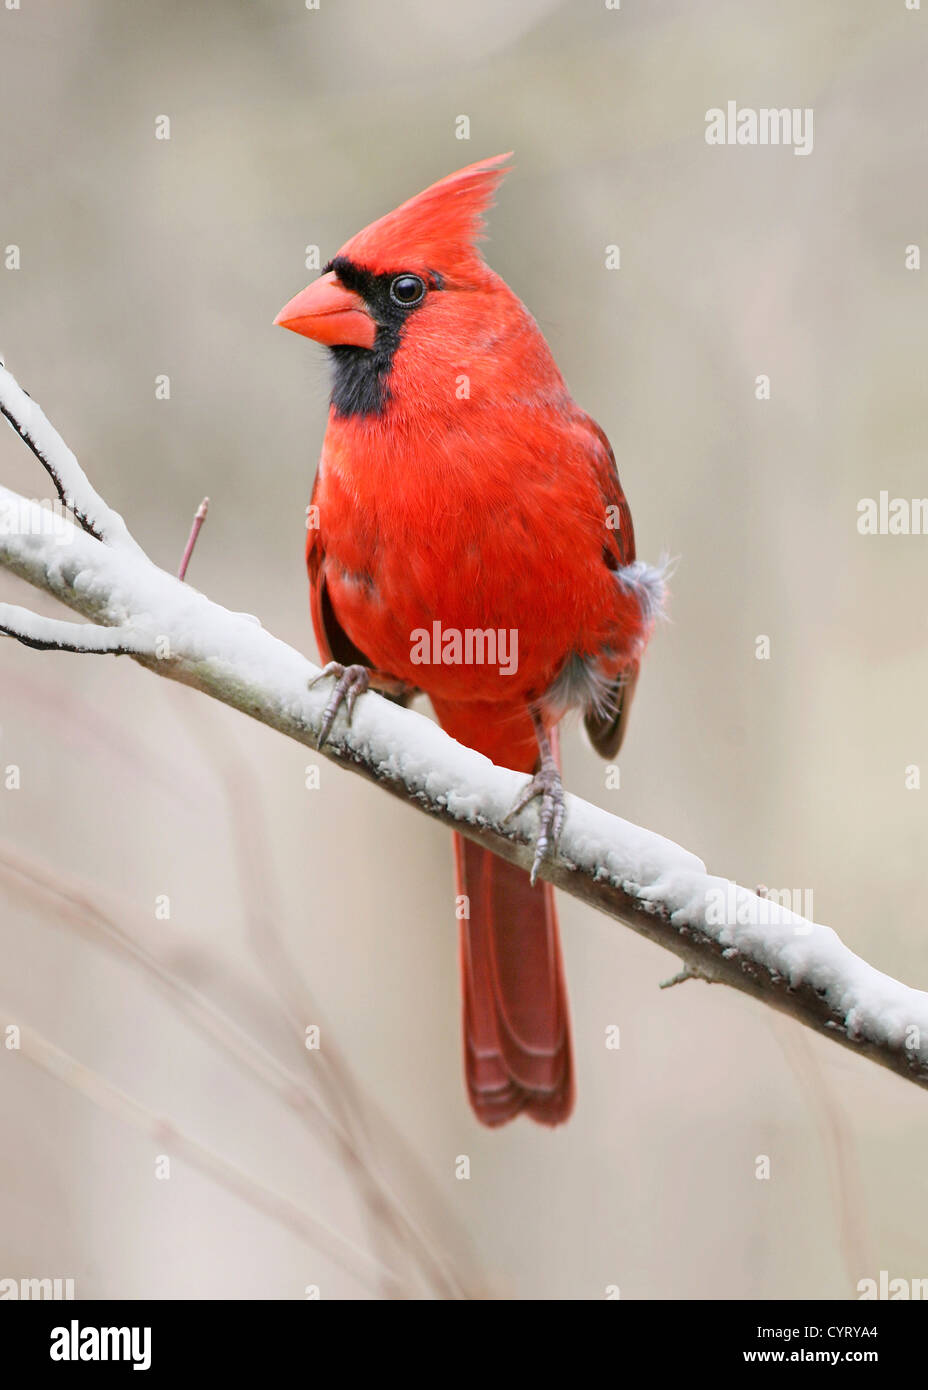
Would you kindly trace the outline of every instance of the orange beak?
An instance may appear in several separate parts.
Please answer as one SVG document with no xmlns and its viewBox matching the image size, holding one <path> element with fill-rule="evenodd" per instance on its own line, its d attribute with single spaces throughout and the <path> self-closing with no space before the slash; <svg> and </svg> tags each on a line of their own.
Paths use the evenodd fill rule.
<svg viewBox="0 0 928 1390">
<path fill-rule="evenodd" d="M 333 271 L 322 276 L 288 302 L 275 318 L 274 323 L 326 345 L 352 345 L 370 349 L 374 346 L 377 328 L 359 295 L 339 284 L 336 275 Z"/>
</svg>

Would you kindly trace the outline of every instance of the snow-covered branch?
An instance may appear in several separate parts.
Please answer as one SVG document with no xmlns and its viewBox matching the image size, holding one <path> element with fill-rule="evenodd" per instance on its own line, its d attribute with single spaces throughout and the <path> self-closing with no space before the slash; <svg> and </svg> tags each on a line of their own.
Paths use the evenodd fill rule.
<svg viewBox="0 0 928 1390">
<path fill-rule="evenodd" d="M 84 530 L 116 548 L 141 556 L 143 552 L 129 532 L 122 517 L 108 506 L 93 488 L 73 453 L 64 443 L 41 409 L 6 370 L 0 358 L 0 411 L 36 456 L 49 475 L 62 502 L 74 513 Z"/>
<path fill-rule="evenodd" d="M 0 603 L 0 630 L 33 647 L 128 656 L 163 676 L 181 681 L 251 716 L 312 749 L 330 692 L 328 683 L 308 684 L 319 671 L 294 649 L 270 635 L 249 615 L 230 612 L 154 565 L 91 487 L 76 460 L 35 404 L 5 370 L 0 372 L 0 410 L 39 457 L 85 530 L 31 503 L 0 486 L 0 565 L 65 603 L 93 625 L 55 621 Z M 737 988 L 922 1086 L 928 1085 L 928 995 L 884 975 L 853 954 L 830 928 L 811 922 L 724 879 L 710 876 L 699 859 L 671 842 L 569 795 L 557 859 L 543 864 L 542 876 L 674 953 L 684 964 L 680 978 L 697 977 Z M 340 714 L 323 754 L 526 869 L 530 866 L 537 812 L 533 807 L 504 820 L 526 779 L 456 743 L 426 717 L 369 693 L 359 699 L 349 726 Z"/>
</svg>

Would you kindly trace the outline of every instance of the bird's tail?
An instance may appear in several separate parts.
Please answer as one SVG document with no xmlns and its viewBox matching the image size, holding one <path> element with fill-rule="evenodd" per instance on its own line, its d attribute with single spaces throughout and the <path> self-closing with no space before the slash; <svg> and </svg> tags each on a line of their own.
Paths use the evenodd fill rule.
<svg viewBox="0 0 928 1390">
<path fill-rule="evenodd" d="M 540 1124 L 555 1125 L 568 1119 L 574 1103 L 574 1083 L 567 999 L 552 886 L 543 881 L 532 887 L 527 873 L 480 846 L 454 834 L 458 891 L 461 903 L 460 942 L 466 1082 L 470 1100 L 479 1121 L 490 1126 L 501 1125 L 523 1111 Z"/>
</svg>

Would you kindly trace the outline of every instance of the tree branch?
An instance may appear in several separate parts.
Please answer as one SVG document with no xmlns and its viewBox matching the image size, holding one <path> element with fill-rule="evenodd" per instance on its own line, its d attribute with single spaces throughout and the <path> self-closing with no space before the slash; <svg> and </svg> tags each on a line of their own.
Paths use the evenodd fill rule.
<svg viewBox="0 0 928 1390">
<path fill-rule="evenodd" d="M 708 875 L 701 861 L 675 844 L 569 795 L 557 859 L 544 862 L 540 875 L 677 955 L 691 974 L 738 989 L 921 1086 L 928 1086 L 928 996 L 883 974 L 852 953 L 833 932 L 723 879 Z M 255 618 L 230 612 L 155 566 L 132 540 L 123 523 L 91 489 L 74 457 L 7 371 L 0 373 L 0 409 L 56 478 L 64 482 L 93 527 L 91 534 L 63 521 L 50 535 L 43 509 L 0 487 L 0 565 L 64 603 L 95 625 L 55 624 L 7 605 L 0 608 L 0 627 L 28 645 L 102 653 L 124 652 L 149 669 L 194 687 L 313 749 L 328 695 L 327 683 L 308 688 L 318 670 L 297 651 L 265 632 Z M 350 727 L 340 715 L 323 755 L 522 867 L 530 869 L 537 812 L 532 806 L 503 824 L 526 779 L 452 740 L 430 720 L 370 692 L 359 698 Z"/>
<path fill-rule="evenodd" d="M 32 451 L 49 475 L 61 500 L 75 515 L 85 531 L 115 547 L 143 556 L 143 552 L 129 532 L 121 516 L 108 506 L 92 487 L 74 455 L 48 420 L 40 408 L 7 371 L 0 358 L 0 411 Z"/>
<path fill-rule="evenodd" d="M 53 650 L 84 654 L 143 655 L 154 655 L 154 649 L 139 636 L 129 632 L 123 635 L 120 629 L 88 624 L 82 624 L 52 619 L 15 605 L 0 603 L 0 633 L 16 638 L 19 642 L 36 650 Z"/>
</svg>

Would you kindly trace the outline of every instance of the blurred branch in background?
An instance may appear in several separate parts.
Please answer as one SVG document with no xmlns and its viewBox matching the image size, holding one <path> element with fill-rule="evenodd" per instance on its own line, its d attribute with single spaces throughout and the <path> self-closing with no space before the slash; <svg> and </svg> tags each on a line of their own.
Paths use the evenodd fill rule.
<svg viewBox="0 0 928 1390">
<path fill-rule="evenodd" d="M 200 951 L 186 941 L 182 950 L 165 949 L 162 932 L 156 934 L 126 906 L 107 908 L 90 889 L 0 841 L 0 879 L 8 894 L 47 912 L 52 920 L 139 969 L 166 997 L 181 1017 L 298 1117 L 312 1136 L 333 1145 L 369 1214 L 372 1236 L 382 1248 L 378 1267 L 387 1297 L 407 1296 L 423 1288 L 442 1298 L 473 1296 L 476 1286 L 474 1273 L 465 1278 L 457 1269 L 465 1260 L 448 1252 L 449 1245 L 460 1245 L 460 1239 L 449 1240 L 444 1219 L 440 1235 L 424 1233 L 383 1178 L 365 1135 L 366 1122 L 375 1119 L 343 1062 L 330 1045 L 308 1054 L 304 1046 L 304 1017 L 320 1021 L 320 1013 L 312 1001 L 304 998 L 305 1011 L 292 1021 L 299 1035 L 299 1050 L 312 1064 L 311 1082 L 276 1057 L 257 1037 L 273 1035 L 272 1025 L 260 1026 L 268 1007 L 252 988 L 243 990 L 256 1025 L 251 1031 L 212 1002 L 194 982 L 210 973 Z M 246 1191 L 248 1179 L 238 1172 L 235 1190 L 262 1210 L 268 1211 L 307 1239 L 311 1234 L 311 1217 L 290 1221 L 290 1204 Z M 354 1247 L 347 1246 L 333 1255 L 355 1275 L 359 1269 Z M 420 1186 L 425 1181 L 408 1152 L 400 1156 L 409 1173 L 406 1184 Z M 143 1108 L 127 1109 L 114 1102 L 115 1110 L 135 1124 Z M 78 1075 L 77 1062 L 56 1074 L 65 1079 Z M 208 1174 L 221 1168 L 198 1162 L 195 1153 L 191 1161 Z M 43 1044 L 33 1059 L 40 1062 L 51 1054 Z M 373 1263 L 363 1269 L 367 1286 L 376 1270 Z M 405 1262 L 413 1266 L 411 1275 L 399 1272 Z M 102 1093 L 98 1086 L 88 1093 L 96 1101 Z M 326 1238 L 338 1246 L 338 1237 L 329 1231 Z M 119 923 L 132 921 L 131 932 Z M 189 1155 L 174 1145 L 181 1158 Z"/>
<path fill-rule="evenodd" d="M 378 1259 L 337 1232 L 296 1203 L 263 1184 L 152 1111 L 59 1048 L 29 1026 L 20 1025 L 17 1050 L 21 1056 L 116 1117 L 147 1134 L 157 1147 L 184 1161 L 332 1259 L 372 1293 L 385 1286 L 389 1297 L 408 1291 L 393 1270 L 384 1267 Z M 16 1014 L 6 1007 L 3 1017 L 12 1018 Z"/>
<path fill-rule="evenodd" d="M 308 685 L 318 672 L 300 653 L 264 632 L 256 618 L 226 610 L 155 566 L 134 542 L 125 525 L 92 490 L 75 459 L 34 403 L 5 370 L 0 371 L 0 408 L 49 472 L 83 529 L 44 509 L 0 487 L 0 565 L 79 612 L 91 624 L 53 621 L 12 605 L 0 605 L 0 630 L 35 648 L 129 655 L 152 671 L 192 686 L 313 749 L 329 692 Z M 700 860 L 670 842 L 570 796 L 557 859 L 545 861 L 541 876 L 681 957 L 684 969 L 678 979 L 697 978 L 731 985 L 921 1086 L 928 1086 L 928 996 L 887 977 L 857 957 L 830 931 L 706 871 Z M 525 779 L 458 745 L 428 720 L 370 693 L 360 699 L 350 725 L 340 718 L 324 754 L 525 869 L 532 863 L 534 812 L 505 819 Z M 303 1015 L 286 960 L 278 954 L 271 968 L 292 1023 Z M 263 913 L 253 929 L 254 941 L 277 953 Z M 357 1150 L 358 1135 L 343 1129 L 338 1139 Z"/>
<path fill-rule="evenodd" d="M 329 1108 L 327 1123 L 343 1163 L 364 1203 L 368 1215 L 371 1237 L 380 1247 L 385 1263 L 409 1257 L 431 1288 L 449 1298 L 475 1292 L 476 1274 L 463 1275 L 464 1254 L 451 1258 L 449 1245 L 461 1252 L 465 1242 L 459 1233 L 452 1234 L 450 1214 L 439 1203 L 441 1240 L 429 1235 L 378 1175 L 387 1150 L 405 1178 L 404 1186 L 421 1204 L 429 1186 L 428 1177 L 406 1140 L 361 1090 L 333 1038 L 334 1033 L 283 938 L 280 925 L 284 917 L 272 854 L 260 808 L 260 787 L 238 745 L 211 719 L 199 701 L 188 706 L 201 740 L 208 747 L 225 790 L 248 938 L 302 1058 L 311 1062 L 312 1075 Z M 325 1046 L 307 1053 L 304 1031 L 310 1021 L 317 1023 L 326 1036 Z"/>
<path fill-rule="evenodd" d="M 773 1030 L 794 1073 L 799 1090 L 805 1094 L 808 1107 L 818 1129 L 823 1156 L 829 1176 L 829 1186 L 849 1296 L 857 1296 L 858 1271 L 876 1266 L 867 1228 L 867 1206 L 854 1136 L 835 1088 L 826 1083 L 819 1060 L 814 1054 L 807 1035 L 792 1028 L 787 1021 L 775 1016 L 771 1020 Z"/>
</svg>

